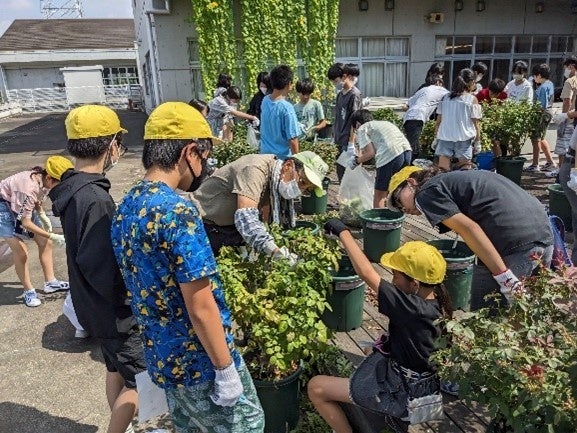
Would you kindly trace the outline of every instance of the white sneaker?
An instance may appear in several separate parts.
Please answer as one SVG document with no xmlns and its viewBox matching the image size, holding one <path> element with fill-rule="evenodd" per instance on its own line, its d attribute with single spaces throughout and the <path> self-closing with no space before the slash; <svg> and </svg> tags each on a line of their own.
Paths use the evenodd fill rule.
<svg viewBox="0 0 577 433">
<path fill-rule="evenodd" d="M 551 177 L 552 178 L 557 176 L 559 171 L 558 169 L 554 169 L 554 170 L 547 173 L 546 174 L 547 177 Z"/>
<path fill-rule="evenodd" d="M 57 279 L 55 279 L 48 282 L 45 282 L 43 289 L 44 293 L 53 293 L 59 291 L 65 291 L 69 290 L 69 283 L 64 281 L 61 281 Z"/>
<path fill-rule="evenodd" d="M 34 288 L 30 290 L 24 292 L 24 301 L 27 307 L 36 307 L 41 305 L 41 301 L 38 297 L 36 292 Z"/>
<path fill-rule="evenodd" d="M 82 329 L 76 329 L 75 334 L 75 338 L 79 338 L 82 339 L 87 338 L 89 337 L 89 333 L 86 330 Z"/>
</svg>

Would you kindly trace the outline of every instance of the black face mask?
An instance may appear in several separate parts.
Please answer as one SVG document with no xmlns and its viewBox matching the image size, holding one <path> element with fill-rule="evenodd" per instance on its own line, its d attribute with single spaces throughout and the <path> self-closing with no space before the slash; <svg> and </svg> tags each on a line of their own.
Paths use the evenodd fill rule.
<svg viewBox="0 0 577 433">
<path fill-rule="evenodd" d="M 208 167 L 208 159 L 202 159 L 201 168 L 202 166 L 201 172 L 199 176 L 195 176 L 194 172 L 190 164 L 186 161 L 193 177 L 193 179 L 187 191 L 188 192 L 193 192 L 197 190 L 201 185 L 204 180 L 211 175 L 214 170 L 214 167 Z"/>
</svg>

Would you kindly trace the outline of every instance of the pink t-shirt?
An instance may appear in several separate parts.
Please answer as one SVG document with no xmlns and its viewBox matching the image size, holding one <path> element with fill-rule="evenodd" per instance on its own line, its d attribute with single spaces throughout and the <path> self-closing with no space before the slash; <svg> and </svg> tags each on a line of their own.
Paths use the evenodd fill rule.
<svg viewBox="0 0 577 433">
<path fill-rule="evenodd" d="M 32 214 L 37 202 L 41 201 L 44 195 L 40 185 L 32 176 L 33 171 L 24 171 L 15 174 L 1 181 L 0 182 L 0 197 L 9 202 L 12 210 L 23 217 L 31 218 Z"/>
</svg>

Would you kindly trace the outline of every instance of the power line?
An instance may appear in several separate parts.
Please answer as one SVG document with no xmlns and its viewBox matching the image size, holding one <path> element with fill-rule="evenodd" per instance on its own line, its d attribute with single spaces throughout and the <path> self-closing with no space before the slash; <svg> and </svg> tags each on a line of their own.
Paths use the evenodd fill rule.
<svg viewBox="0 0 577 433">
<path fill-rule="evenodd" d="M 40 6 L 42 15 L 44 19 L 73 18 L 83 18 L 83 9 L 82 0 L 40 0 Z"/>
</svg>

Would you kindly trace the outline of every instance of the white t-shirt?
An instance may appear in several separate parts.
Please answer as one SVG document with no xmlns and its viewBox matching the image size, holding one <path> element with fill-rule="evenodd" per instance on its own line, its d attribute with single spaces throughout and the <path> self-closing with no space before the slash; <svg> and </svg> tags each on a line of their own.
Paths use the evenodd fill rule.
<svg viewBox="0 0 577 433">
<path fill-rule="evenodd" d="M 516 102 L 520 102 L 524 100 L 531 102 L 533 99 L 533 89 L 532 85 L 528 80 L 524 79 L 520 84 L 516 84 L 514 80 L 510 81 L 506 86 L 504 90 L 508 95 L 508 99 Z"/>
<path fill-rule="evenodd" d="M 358 129 L 356 133 L 356 139 L 360 149 L 364 148 L 372 142 L 375 149 L 375 160 L 377 168 L 385 165 L 404 152 L 411 149 L 409 142 L 399 128 L 390 122 L 373 120 L 363 124 Z"/>
<path fill-rule="evenodd" d="M 403 120 L 405 121 L 410 120 L 419 120 L 424 122 L 428 121 L 431 115 L 442 99 L 449 91 L 442 86 L 430 85 L 419 90 L 408 100 L 407 104 L 409 108 L 405 113 Z"/>
<path fill-rule="evenodd" d="M 441 121 L 437 133 L 437 138 L 441 140 L 454 142 L 470 140 L 476 136 L 476 129 L 472 119 L 482 119 L 482 110 L 480 105 L 474 101 L 477 99 L 471 94 L 466 93 L 451 99 L 448 94 L 442 100 L 437 109 L 437 113 L 442 116 Z"/>
</svg>

